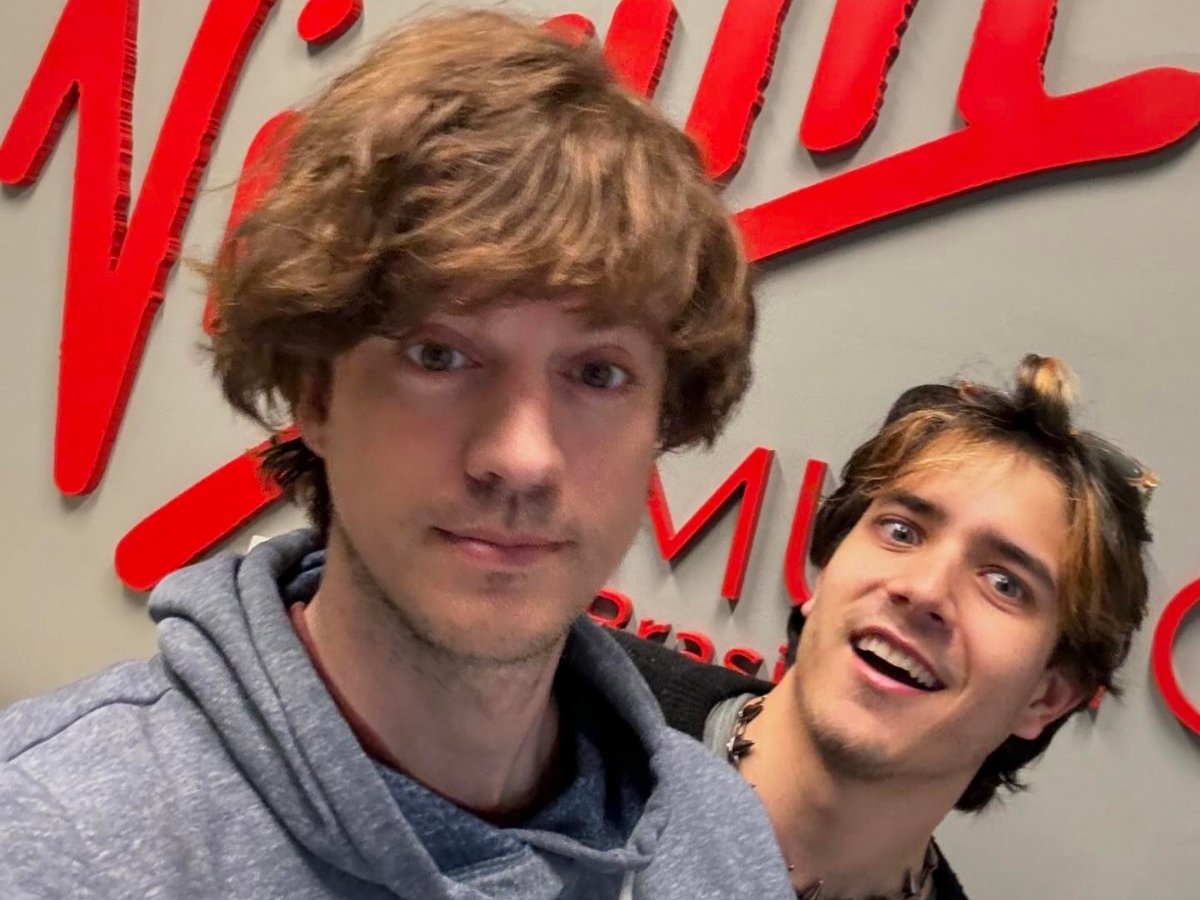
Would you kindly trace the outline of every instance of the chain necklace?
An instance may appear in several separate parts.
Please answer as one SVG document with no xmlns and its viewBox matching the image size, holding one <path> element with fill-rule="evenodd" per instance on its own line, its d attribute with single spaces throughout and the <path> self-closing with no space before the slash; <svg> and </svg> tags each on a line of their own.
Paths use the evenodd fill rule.
<svg viewBox="0 0 1200 900">
<path fill-rule="evenodd" d="M 765 697 L 757 696 L 746 702 L 737 713 L 733 731 L 725 747 L 728 762 L 739 772 L 741 761 L 754 746 L 754 742 L 744 736 L 750 723 L 762 712 Z M 939 862 L 939 855 L 931 839 L 927 848 L 922 868 L 915 874 L 910 870 L 905 873 L 903 884 L 898 891 L 884 895 L 873 895 L 863 900 L 916 900 L 925 896 L 933 874 Z M 824 893 L 824 879 L 818 879 L 804 887 L 796 890 L 797 900 L 852 900 L 852 898 L 841 898 L 827 897 Z M 789 862 L 787 866 L 789 872 L 795 869 Z"/>
</svg>

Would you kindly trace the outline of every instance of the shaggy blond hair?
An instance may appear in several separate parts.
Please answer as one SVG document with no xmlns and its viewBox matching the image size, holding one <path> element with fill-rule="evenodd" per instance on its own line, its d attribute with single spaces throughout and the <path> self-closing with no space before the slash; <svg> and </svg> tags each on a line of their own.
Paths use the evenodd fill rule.
<svg viewBox="0 0 1200 900">
<path fill-rule="evenodd" d="M 437 310 L 461 311 L 523 299 L 583 298 L 583 313 L 593 321 L 643 324 L 666 349 L 667 371 L 658 438 L 663 451 L 713 441 L 749 383 L 754 313 L 746 262 L 739 239 L 691 140 L 616 78 L 594 46 L 577 47 L 526 20 L 477 10 L 407 23 L 379 41 L 361 61 L 300 111 L 299 125 L 276 153 L 285 154 L 280 180 L 224 243 L 209 273 L 217 314 L 213 361 L 225 395 L 237 410 L 276 428 L 300 401 L 303 385 L 326 376 L 330 360 L 370 335 L 402 335 Z M 328 526 L 328 493 L 320 460 L 297 440 L 283 442 L 267 455 L 267 468 L 292 496 L 306 503 L 318 526 Z"/>
</svg>

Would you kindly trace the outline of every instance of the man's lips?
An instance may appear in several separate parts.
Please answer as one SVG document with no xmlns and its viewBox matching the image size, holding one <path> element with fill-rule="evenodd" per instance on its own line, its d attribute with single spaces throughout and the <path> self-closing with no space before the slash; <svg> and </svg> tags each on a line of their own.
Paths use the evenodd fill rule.
<svg viewBox="0 0 1200 900">
<path fill-rule="evenodd" d="M 569 542 L 544 535 L 530 533 L 471 530 L 454 531 L 435 527 L 435 532 L 455 549 L 474 561 L 484 565 L 517 568 L 531 565 L 557 553 L 567 546 Z"/>
</svg>

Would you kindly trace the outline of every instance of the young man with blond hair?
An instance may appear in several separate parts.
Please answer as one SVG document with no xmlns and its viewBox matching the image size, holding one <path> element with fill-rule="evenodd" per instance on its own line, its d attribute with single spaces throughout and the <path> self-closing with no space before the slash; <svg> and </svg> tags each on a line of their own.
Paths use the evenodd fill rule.
<svg viewBox="0 0 1200 900">
<path fill-rule="evenodd" d="M 811 599 L 794 612 L 789 626 L 792 666 L 777 687 L 688 662 L 666 650 L 624 637 L 672 722 L 701 738 L 754 784 L 770 815 L 799 896 L 812 898 L 961 899 L 963 890 L 933 841 L 932 832 L 952 808 L 971 812 L 987 806 L 1000 788 L 1018 788 L 1020 769 L 1041 754 L 1069 715 L 1085 708 L 1098 689 L 1116 691 L 1115 675 L 1146 612 L 1147 586 L 1143 555 L 1149 537 L 1144 508 L 1155 477 L 1112 445 L 1072 424 L 1070 373 L 1059 360 L 1031 355 L 1023 359 L 1011 392 L 972 383 L 918 386 L 901 394 L 878 432 L 851 455 L 836 491 L 821 504 L 814 526 L 809 559 L 819 571 Z"/>
<path fill-rule="evenodd" d="M 0 897 L 378 898 L 765 898 L 790 896 L 790 885 L 760 802 L 728 766 L 668 727 L 622 651 L 581 614 L 615 569 L 639 527 L 651 464 L 661 451 L 713 440 L 748 383 L 753 310 L 744 255 L 690 140 L 617 82 L 594 48 L 575 48 L 531 24 L 496 13 L 464 12 L 412 23 L 395 31 L 305 108 L 286 148 L 280 180 L 224 244 L 210 273 L 219 308 L 213 360 L 231 405 L 274 429 L 294 419 L 299 436 L 280 439 L 264 460 L 267 473 L 309 512 L 314 527 L 174 573 L 150 597 L 161 653 L 9 709 L 0 721 Z"/>
</svg>

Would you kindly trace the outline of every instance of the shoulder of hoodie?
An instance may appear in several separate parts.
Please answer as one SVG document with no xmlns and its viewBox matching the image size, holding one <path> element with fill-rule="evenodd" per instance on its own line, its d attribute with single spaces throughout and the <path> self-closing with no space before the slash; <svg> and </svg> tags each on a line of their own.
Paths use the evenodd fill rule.
<svg viewBox="0 0 1200 900">
<path fill-rule="evenodd" d="M 178 684 L 168 673 L 161 656 L 157 654 L 147 659 L 120 662 L 44 695 L 17 702 L 0 711 L 0 773 L 9 765 L 27 764 L 34 758 L 79 752 L 93 752 L 112 741 L 133 739 L 145 716 L 156 714 L 164 703 L 181 699 Z M 181 584 L 193 588 L 196 579 L 227 580 L 236 572 L 239 558 L 229 554 L 221 554 L 207 561 L 178 570 L 166 578 L 151 596 L 150 607 L 169 584 Z"/>
<path fill-rule="evenodd" d="M 135 717 L 152 707 L 174 690 L 158 656 L 145 660 L 119 663 L 42 696 L 16 702 L 0 713 L 0 771 L 7 766 L 21 763 L 32 755 L 62 753 L 77 745 L 93 744 L 100 737 L 95 726 L 102 719 L 107 725 L 130 713 Z M 130 718 L 129 727 L 136 727 Z"/>
<path fill-rule="evenodd" d="M 750 785 L 726 761 L 689 736 L 664 725 L 667 734 L 659 748 L 671 762 L 667 802 L 672 809 L 656 854 L 663 875 L 678 874 L 680 865 L 688 869 L 688 879 L 701 875 L 704 883 L 720 892 L 703 896 L 720 896 L 729 900 L 789 900 L 795 895 L 767 813 Z"/>
<path fill-rule="evenodd" d="M 94 862 L 103 856 L 103 848 L 94 842 L 102 821 L 113 817 L 112 800 L 123 795 L 129 803 L 141 802 L 138 783 L 155 777 L 154 767 L 146 765 L 145 745 L 148 714 L 175 692 L 157 656 L 149 660 L 121 663 L 48 694 L 15 703 L 0 713 L 0 808 L 6 811 L 0 819 L 0 888 L 4 897 L 48 896 L 36 891 L 54 889 L 58 896 L 94 897 L 87 885 L 95 882 Z M 124 774 L 117 785 L 108 778 L 114 769 Z M 92 802 L 102 795 L 110 802 L 97 805 Z"/>
<path fill-rule="evenodd" d="M 656 709 L 654 725 L 658 779 L 653 793 L 671 810 L 663 836 L 662 856 L 667 865 L 701 866 L 710 884 L 738 886 L 724 897 L 793 898 L 794 894 L 767 813 L 752 788 L 727 761 L 684 732 L 670 726 Z M 604 642 L 614 650 L 613 673 L 621 677 L 646 684 L 631 660 L 616 646 L 621 643 L 609 629 L 596 627 L 593 632 L 605 635 Z"/>
<path fill-rule="evenodd" d="M 767 821 L 765 811 L 751 787 L 729 763 L 693 738 L 665 724 L 660 751 L 670 759 L 670 771 L 675 792 L 686 795 L 688 808 L 694 811 L 705 809 L 717 813 L 725 820 L 742 813 L 766 826 Z"/>
</svg>

